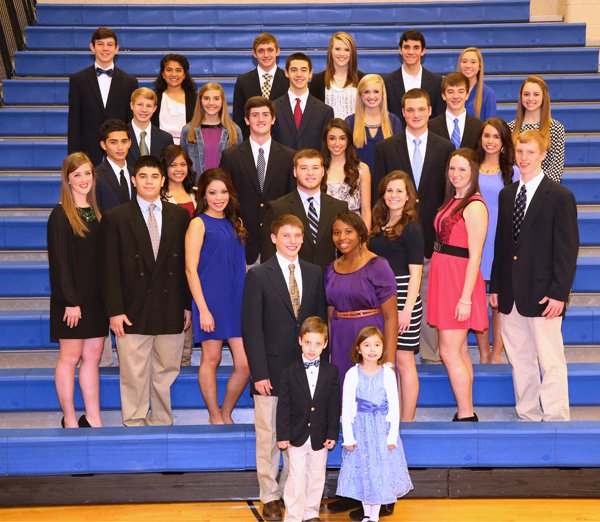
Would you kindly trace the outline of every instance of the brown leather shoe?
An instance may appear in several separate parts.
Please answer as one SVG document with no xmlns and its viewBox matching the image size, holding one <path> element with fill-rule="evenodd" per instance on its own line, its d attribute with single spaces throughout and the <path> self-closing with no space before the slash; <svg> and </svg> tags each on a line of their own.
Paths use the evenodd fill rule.
<svg viewBox="0 0 600 522">
<path fill-rule="evenodd" d="M 279 499 L 274 501 L 270 501 L 263 505 L 262 516 L 266 521 L 281 521 L 283 518 Z"/>
</svg>

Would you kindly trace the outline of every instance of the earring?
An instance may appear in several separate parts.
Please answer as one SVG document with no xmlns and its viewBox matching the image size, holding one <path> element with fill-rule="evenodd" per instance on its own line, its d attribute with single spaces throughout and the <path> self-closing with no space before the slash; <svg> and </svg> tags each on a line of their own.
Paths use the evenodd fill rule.
<svg viewBox="0 0 600 522">
<path fill-rule="evenodd" d="M 504 153 L 505 149 L 503 146 L 501 149 L 501 153 Z"/>
</svg>

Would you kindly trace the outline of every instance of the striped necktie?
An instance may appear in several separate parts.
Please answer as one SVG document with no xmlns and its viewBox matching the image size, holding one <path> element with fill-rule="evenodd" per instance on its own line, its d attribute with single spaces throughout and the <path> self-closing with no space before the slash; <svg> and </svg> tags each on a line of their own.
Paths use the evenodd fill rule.
<svg viewBox="0 0 600 522">
<path fill-rule="evenodd" d="M 526 190 L 526 186 L 522 184 L 522 187 L 515 201 L 513 217 L 513 232 L 514 238 L 515 244 L 519 236 L 520 232 L 521 225 L 524 219 L 527 197 Z"/>
<path fill-rule="evenodd" d="M 151 203 L 149 206 L 149 215 L 147 223 L 148 228 L 154 257 L 156 259 L 158 253 L 160 241 L 159 235 L 158 224 L 155 217 L 154 212 L 156 205 Z"/>
<path fill-rule="evenodd" d="M 307 200 L 309 202 L 308 213 L 308 218 L 311 237 L 314 246 L 317 242 L 318 230 L 318 224 L 319 220 L 314 203 L 314 197 L 310 196 Z"/>
<path fill-rule="evenodd" d="M 451 140 L 454 145 L 455 145 L 456 149 L 460 148 L 461 141 L 460 130 L 458 122 L 459 122 L 458 118 L 454 118 L 453 123 L 454 123 L 453 132 L 452 130 Z"/>
</svg>

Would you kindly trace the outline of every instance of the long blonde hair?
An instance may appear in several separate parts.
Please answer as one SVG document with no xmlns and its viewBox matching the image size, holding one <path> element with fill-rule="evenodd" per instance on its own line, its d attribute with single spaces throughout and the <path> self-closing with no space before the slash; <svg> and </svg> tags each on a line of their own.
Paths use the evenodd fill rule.
<svg viewBox="0 0 600 522">
<path fill-rule="evenodd" d="M 349 47 L 350 51 L 350 61 L 349 59 L 346 81 L 344 87 L 351 86 L 357 86 L 358 82 L 357 51 L 355 42 L 352 36 L 348 32 L 340 31 L 333 34 L 330 40 L 327 52 L 326 67 L 324 77 L 324 84 L 326 88 L 330 88 L 335 72 L 335 66 L 332 55 L 333 46 L 336 39 Z"/>
<path fill-rule="evenodd" d="M 520 135 L 525 113 L 522 101 L 522 97 L 525 86 L 528 83 L 532 83 L 538 85 L 542 92 L 542 99 L 539 130 L 544 136 L 546 140 L 550 141 L 551 113 L 551 108 L 550 97 L 546 83 L 540 76 L 527 76 L 522 85 L 519 94 L 514 128 L 512 132 L 513 142 L 516 142 L 517 137 Z"/>
<path fill-rule="evenodd" d="M 64 159 L 61 170 L 61 184 L 60 203 L 75 234 L 80 237 L 85 237 L 89 229 L 80 215 L 73 197 L 69 183 L 69 175 L 85 164 L 89 164 L 92 174 L 92 187 L 86 196 L 86 200 L 88 204 L 93 210 L 98 220 L 101 220 L 101 214 L 96 201 L 96 175 L 93 164 L 87 155 L 82 152 L 76 152 L 69 155 Z"/>
<path fill-rule="evenodd" d="M 218 91 L 222 100 L 222 107 L 220 111 L 220 122 L 223 128 L 227 129 L 229 134 L 227 146 L 230 147 L 238 143 L 235 125 L 229 115 L 228 105 L 223 87 L 219 83 L 213 82 L 209 82 L 202 86 L 198 92 L 194 112 L 190 124 L 187 140 L 190 143 L 196 143 L 195 132 L 196 128 L 200 127 L 205 114 L 201 101 L 203 96 L 207 91 L 212 90 Z"/>
<path fill-rule="evenodd" d="M 479 70 L 477 74 L 477 78 L 476 91 L 474 105 L 474 115 L 476 118 L 480 118 L 482 104 L 484 81 L 484 65 L 482 53 L 477 47 L 468 47 L 463 50 L 458 58 L 457 69 L 458 72 L 462 72 L 460 64 L 463 57 L 467 52 L 473 52 L 477 57 L 479 64 Z M 470 84 L 469 89 L 470 91 Z"/>
<path fill-rule="evenodd" d="M 392 136 L 393 132 L 391 123 L 387 107 L 387 97 L 385 85 L 382 77 L 377 74 L 366 74 L 359 82 L 357 88 L 358 94 L 356 98 L 355 115 L 353 134 L 353 140 L 356 148 L 360 148 L 366 145 L 367 141 L 367 136 L 365 126 L 365 108 L 360 95 L 365 91 L 368 84 L 373 82 L 380 85 L 382 92 L 382 100 L 380 106 L 381 127 L 384 139 Z"/>
</svg>

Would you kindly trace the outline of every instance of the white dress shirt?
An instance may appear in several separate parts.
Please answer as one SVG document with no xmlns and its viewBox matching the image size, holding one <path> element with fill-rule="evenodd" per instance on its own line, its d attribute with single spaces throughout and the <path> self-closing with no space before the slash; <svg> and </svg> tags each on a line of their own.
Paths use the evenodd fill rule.
<svg viewBox="0 0 600 522">
<path fill-rule="evenodd" d="M 105 74 L 101 74 L 100 76 L 97 76 L 98 83 L 104 107 L 106 107 L 110 89 L 112 80 L 112 78 Z M 100 68 L 107 70 L 114 70 L 114 63 L 111 63 L 107 68 L 101 67 L 96 61 L 93 69 Z"/>
<path fill-rule="evenodd" d="M 123 170 L 125 178 L 127 182 L 129 193 L 130 199 L 132 193 L 131 184 L 131 180 L 130 175 L 128 171 L 127 163 L 125 162 L 124 166 L 120 167 L 115 163 L 107 156 L 106 159 L 113 171 L 117 179 L 117 183 L 120 187 L 120 171 Z"/>
<path fill-rule="evenodd" d="M 292 112 L 293 114 L 296 104 L 296 99 L 300 98 L 300 106 L 303 114 L 306 107 L 307 99 L 309 95 L 309 91 L 308 89 L 301 95 L 295 95 L 289 88 L 288 93 L 289 99 Z"/>
<path fill-rule="evenodd" d="M 403 65 L 401 69 L 405 89 L 405 93 L 414 88 L 421 88 L 422 78 L 422 67 L 420 67 L 418 74 L 415 76 L 410 75 L 405 69 Z"/>
<path fill-rule="evenodd" d="M 313 365 L 306 369 L 305 370 L 308 382 L 310 394 L 311 394 L 311 398 L 314 398 L 314 394 L 316 387 L 317 382 L 319 373 L 319 367 Z M 308 360 L 302 354 L 302 363 L 313 362 Z"/>
<path fill-rule="evenodd" d="M 162 202 L 160 198 L 153 202 L 147 201 L 139 196 L 135 196 L 142 212 L 142 214 L 147 226 L 150 213 L 149 212 L 149 208 L 150 204 L 154 204 L 155 206 L 153 213 L 157 223 L 158 228 L 159 238 L 161 237 L 162 231 Z"/>
<path fill-rule="evenodd" d="M 523 182 L 521 178 L 519 181 L 519 185 L 517 189 L 517 198 L 522 186 L 525 185 L 526 189 L 526 205 L 524 215 L 526 215 L 529 205 L 535 194 L 539 186 L 543 179 L 544 175 L 543 169 L 537 175 L 526 183 Z M 516 196 L 515 199 L 516 202 Z"/>
<path fill-rule="evenodd" d="M 302 291 L 303 287 L 302 282 L 302 275 L 301 271 L 298 256 L 294 261 L 290 261 L 277 252 L 276 253 L 276 257 L 283 274 L 286 284 L 286 285 L 289 290 L 290 282 L 289 265 L 293 263 L 294 265 L 294 275 L 298 288 L 300 302 L 302 302 Z"/>
<path fill-rule="evenodd" d="M 318 220 L 320 220 L 320 211 L 321 201 L 320 199 L 321 195 L 321 191 L 319 190 L 314 194 L 310 195 L 306 193 L 298 187 L 297 189 L 305 211 L 307 217 L 310 203 L 308 202 L 308 198 L 313 197 L 313 204 L 315 208 L 317 215 Z"/>
</svg>

